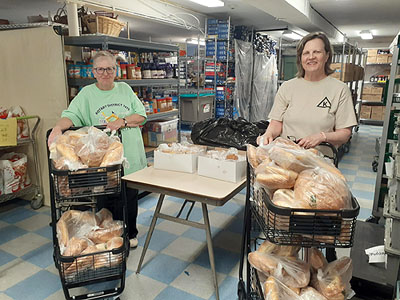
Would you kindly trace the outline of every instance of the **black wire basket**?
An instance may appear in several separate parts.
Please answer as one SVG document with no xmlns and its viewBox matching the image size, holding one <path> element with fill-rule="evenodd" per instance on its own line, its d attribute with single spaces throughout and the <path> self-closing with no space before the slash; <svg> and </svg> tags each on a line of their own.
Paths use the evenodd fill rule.
<svg viewBox="0 0 400 300">
<path fill-rule="evenodd" d="M 338 248 L 345 248 L 352 247 L 355 230 L 356 222 L 360 207 L 356 199 L 352 196 L 352 208 L 339 210 L 323 210 L 288 208 L 274 205 L 264 188 L 258 186 L 255 182 L 254 170 L 250 168 L 250 189 L 251 209 L 257 221 L 267 238 L 273 243 L 283 245 L 294 245 L 303 247 Z"/>
<path fill-rule="evenodd" d="M 121 164 L 104 167 L 88 168 L 80 169 L 76 171 L 60 170 L 54 168 L 53 162 L 51 162 L 51 176 L 53 177 L 55 194 L 56 194 L 56 201 L 60 201 L 73 198 L 79 198 L 91 196 L 106 195 L 120 193 L 121 191 L 121 174 L 122 166 Z"/>
</svg>

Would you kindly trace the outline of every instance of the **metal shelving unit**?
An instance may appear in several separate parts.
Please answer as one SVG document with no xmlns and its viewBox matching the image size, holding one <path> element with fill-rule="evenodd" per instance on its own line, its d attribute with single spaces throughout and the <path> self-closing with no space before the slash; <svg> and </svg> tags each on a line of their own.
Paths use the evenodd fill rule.
<svg viewBox="0 0 400 300">
<path fill-rule="evenodd" d="M 118 82 L 124 82 L 130 85 L 131 86 L 153 86 L 151 87 L 160 86 L 178 85 L 178 79 L 142 79 L 138 80 L 128 79 L 119 79 Z M 92 78 L 68 78 L 68 84 L 71 86 L 83 86 L 97 82 L 96 81 L 96 80 Z"/>
</svg>

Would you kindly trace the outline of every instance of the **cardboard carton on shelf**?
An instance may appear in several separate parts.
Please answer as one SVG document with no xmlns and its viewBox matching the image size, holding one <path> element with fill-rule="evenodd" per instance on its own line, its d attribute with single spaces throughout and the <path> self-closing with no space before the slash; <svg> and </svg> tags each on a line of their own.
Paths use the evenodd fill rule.
<svg viewBox="0 0 400 300">
<path fill-rule="evenodd" d="M 377 56 L 378 52 L 378 49 L 368 49 L 368 54 L 367 52 L 368 57 L 371 56 Z"/>
<path fill-rule="evenodd" d="M 354 65 L 349 63 L 343 63 L 343 71 L 342 68 L 342 63 L 332 63 L 331 65 L 331 69 L 335 71 L 334 72 L 331 76 L 337 79 L 344 81 L 352 81 L 354 77 Z M 342 72 L 343 74 L 342 79 L 341 76 Z"/>
<path fill-rule="evenodd" d="M 377 62 L 377 56 L 375 55 L 370 55 L 368 54 L 367 58 L 367 62 L 365 63 L 370 64 L 376 64 Z"/>
<path fill-rule="evenodd" d="M 246 167 L 247 165 L 245 155 L 244 153 L 239 160 L 220 160 L 205 156 L 198 156 L 198 174 L 202 176 L 208 177 L 231 182 L 236 183 L 240 181 L 245 178 L 246 174 Z"/>
<path fill-rule="evenodd" d="M 360 118 L 363 119 L 370 119 L 371 115 L 372 106 L 371 108 L 371 106 L 363 105 L 362 104 L 360 111 Z"/>
<path fill-rule="evenodd" d="M 370 94 L 362 94 L 361 99 L 367 101 L 376 102 L 380 102 L 382 98 L 382 95 Z"/>
<path fill-rule="evenodd" d="M 369 94 L 382 95 L 383 93 L 383 87 L 376 87 L 372 86 L 371 85 Z"/>
<path fill-rule="evenodd" d="M 371 119 L 374 120 L 383 120 L 384 118 L 384 106 L 373 106 L 371 112 Z"/>
<path fill-rule="evenodd" d="M 386 64 L 388 60 L 387 57 L 387 55 L 383 54 L 379 54 L 381 55 L 377 55 L 376 59 L 376 63 L 381 64 Z"/>
</svg>

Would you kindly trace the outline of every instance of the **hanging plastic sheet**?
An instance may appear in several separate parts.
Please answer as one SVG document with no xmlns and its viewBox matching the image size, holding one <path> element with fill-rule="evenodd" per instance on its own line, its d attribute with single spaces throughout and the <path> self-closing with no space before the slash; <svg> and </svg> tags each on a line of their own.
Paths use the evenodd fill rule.
<svg viewBox="0 0 400 300">
<path fill-rule="evenodd" d="M 253 83 L 252 94 L 250 106 L 250 116 L 249 118 L 250 122 L 254 122 L 267 119 L 270 111 L 272 107 L 277 89 L 278 70 L 277 69 L 276 56 L 272 54 L 269 58 L 266 53 L 260 53 L 256 52 L 254 60 Z"/>
<path fill-rule="evenodd" d="M 249 111 L 251 88 L 252 58 L 253 60 L 253 48 L 252 43 L 238 40 L 235 39 L 235 74 L 236 78 L 235 83 L 235 94 L 234 105 L 238 112 L 239 116 L 249 121 Z"/>
</svg>

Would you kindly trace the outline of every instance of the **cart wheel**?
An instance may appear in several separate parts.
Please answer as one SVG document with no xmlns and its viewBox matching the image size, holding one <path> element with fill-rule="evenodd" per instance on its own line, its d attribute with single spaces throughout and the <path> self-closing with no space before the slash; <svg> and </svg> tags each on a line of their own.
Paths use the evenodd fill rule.
<svg viewBox="0 0 400 300">
<path fill-rule="evenodd" d="M 354 130 L 356 131 L 354 132 L 358 132 L 359 130 L 359 126 L 356 126 Z"/>
<path fill-rule="evenodd" d="M 343 153 L 348 153 L 350 149 L 350 146 L 347 144 L 345 144 L 344 147 L 343 151 L 345 152 Z"/>
<path fill-rule="evenodd" d="M 41 194 L 37 194 L 33 200 L 31 201 L 31 205 L 32 209 L 36 210 L 40 208 L 43 204 L 43 195 Z"/>
</svg>

